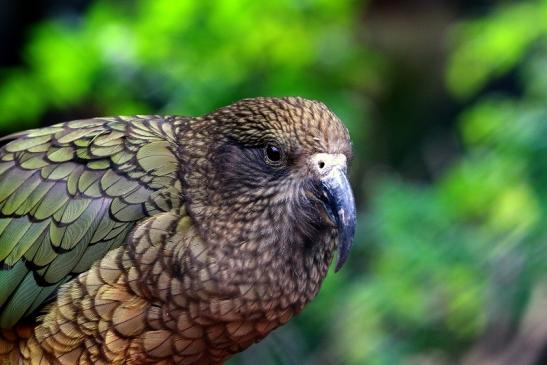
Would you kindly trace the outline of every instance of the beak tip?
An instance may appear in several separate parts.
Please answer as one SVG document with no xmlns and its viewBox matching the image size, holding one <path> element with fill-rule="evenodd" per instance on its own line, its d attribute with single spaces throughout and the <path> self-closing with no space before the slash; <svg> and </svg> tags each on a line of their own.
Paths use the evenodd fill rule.
<svg viewBox="0 0 547 365">
<path fill-rule="evenodd" d="M 345 260 L 340 260 L 342 259 L 338 258 L 334 269 L 334 273 L 338 273 L 344 264 L 345 262 Z"/>
<path fill-rule="evenodd" d="M 343 266 L 347 260 L 349 256 L 353 242 L 355 230 L 355 216 L 353 216 L 350 224 L 348 224 L 344 227 L 347 229 L 343 229 L 339 237 L 340 240 L 338 248 L 338 255 L 335 268 L 335 273 L 339 271 Z"/>
<path fill-rule="evenodd" d="M 339 209 L 338 214 L 339 219 L 338 226 L 338 235 L 339 239 L 337 260 L 335 268 L 335 273 L 341 269 L 347 260 L 349 256 L 352 247 L 355 234 L 356 222 L 356 217 L 355 206 L 351 198 L 351 203 Z"/>
<path fill-rule="evenodd" d="M 356 219 L 356 209 L 353 194 L 348 180 L 345 171 L 339 168 L 331 169 L 331 172 L 322 179 L 324 190 L 330 202 L 330 208 L 335 219 L 338 230 L 338 255 L 335 268 L 335 272 L 339 271 L 347 260 L 352 244 L 355 233 Z"/>
</svg>

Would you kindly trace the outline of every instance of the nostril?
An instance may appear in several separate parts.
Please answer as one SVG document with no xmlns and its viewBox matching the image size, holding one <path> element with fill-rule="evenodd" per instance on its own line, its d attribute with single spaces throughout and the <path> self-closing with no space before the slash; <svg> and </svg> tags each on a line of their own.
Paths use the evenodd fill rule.
<svg viewBox="0 0 547 365">
<path fill-rule="evenodd" d="M 318 163 L 319 169 L 323 169 L 325 165 L 325 162 L 323 161 L 319 161 Z"/>
</svg>

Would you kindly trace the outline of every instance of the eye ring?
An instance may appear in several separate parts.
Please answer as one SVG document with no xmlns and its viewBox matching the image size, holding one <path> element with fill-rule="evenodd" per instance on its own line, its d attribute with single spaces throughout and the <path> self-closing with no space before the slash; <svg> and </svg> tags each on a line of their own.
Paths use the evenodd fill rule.
<svg viewBox="0 0 547 365">
<path fill-rule="evenodd" d="M 272 144 L 267 144 L 265 148 L 265 156 L 266 162 L 270 164 L 277 165 L 282 161 L 283 157 L 283 153 L 280 147 L 277 146 Z"/>
</svg>

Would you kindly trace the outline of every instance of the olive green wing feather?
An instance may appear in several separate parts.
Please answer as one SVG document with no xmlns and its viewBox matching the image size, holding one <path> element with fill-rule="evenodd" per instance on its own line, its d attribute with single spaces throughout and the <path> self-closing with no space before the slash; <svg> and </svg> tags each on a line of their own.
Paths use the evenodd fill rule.
<svg viewBox="0 0 547 365">
<path fill-rule="evenodd" d="M 8 328 L 40 307 L 47 299 L 52 297 L 59 286 L 79 273 L 88 270 L 94 261 L 104 256 L 110 249 L 120 246 L 136 222 L 159 211 L 169 210 L 182 204 L 175 198 L 180 196 L 180 184 L 177 178 L 178 162 L 173 152 L 178 121 L 172 118 L 147 117 L 123 118 L 119 117 L 75 121 L 20 133 L 5 138 L 14 139 L 0 149 L 0 328 Z"/>
</svg>

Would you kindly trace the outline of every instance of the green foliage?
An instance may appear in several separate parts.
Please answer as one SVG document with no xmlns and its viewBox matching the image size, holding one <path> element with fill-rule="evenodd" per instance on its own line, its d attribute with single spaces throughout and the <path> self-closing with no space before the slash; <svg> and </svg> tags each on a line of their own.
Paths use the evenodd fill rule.
<svg viewBox="0 0 547 365">
<path fill-rule="evenodd" d="M 532 3 L 517 3 L 503 7 L 487 16 L 457 25 L 455 30 L 458 37 L 446 71 L 448 86 L 457 97 L 474 95 L 491 80 L 513 70 L 519 75 L 524 92 L 522 97 L 485 95 L 461 114 L 459 124 L 465 154 L 431 185 L 421 186 L 389 177 L 378 184 L 373 194 L 368 220 L 369 250 L 373 250 L 367 280 L 358 281 L 348 288 L 343 304 L 337 313 L 345 319 L 333 328 L 333 350 L 345 357 L 347 364 L 378 364 L 421 363 L 427 359 L 454 359 L 462 356 L 492 324 L 508 316 L 517 323 L 532 289 L 545 279 L 547 255 L 545 244 L 547 236 L 547 120 L 545 64 L 547 59 L 545 39 L 547 32 L 545 25 L 546 1 Z"/>
<path fill-rule="evenodd" d="M 78 19 L 54 19 L 37 27 L 24 55 L 28 65 L 27 70 L 9 71 L 0 85 L 0 124 L 16 121 L 34 123 L 48 110 L 65 110 L 87 103 L 104 114 L 151 113 L 201 114 L 240 98 L 261 95 L 300 95 L 323 100 L 331 105 L 358 130 L 362 121 L 362 106 L 353 102 L 350 95 L 363 80 L 375 78 L 370 69 L 362 64 L 364 49 L 355 46 L 356 40 L 351 32 L 355 6 L 350 1 L 275 1 L 264 4 L 251 1 L 238 2 L 223 0 L 208 2 L 196 2 L 161 0 L 142 0 L 134 3 L 99 1 L 92 4 L 85 17 Z"/>
<path fill-rule="evenodd" d="M 479 90 L 493 77 L 497 77 L 507 72 L 522 60 L 531 45 L 547 32 L 547 2 L 542 0 L 532 2 L 520 2 L 501 7 L 488 16 L 459 24 L 454 30 L 454 37 L 459 44 L 455 49 L 449 63 L 447 71 L 447 80 L 449 88 L 458 97 L 469 97 Z"/>
</svg>

